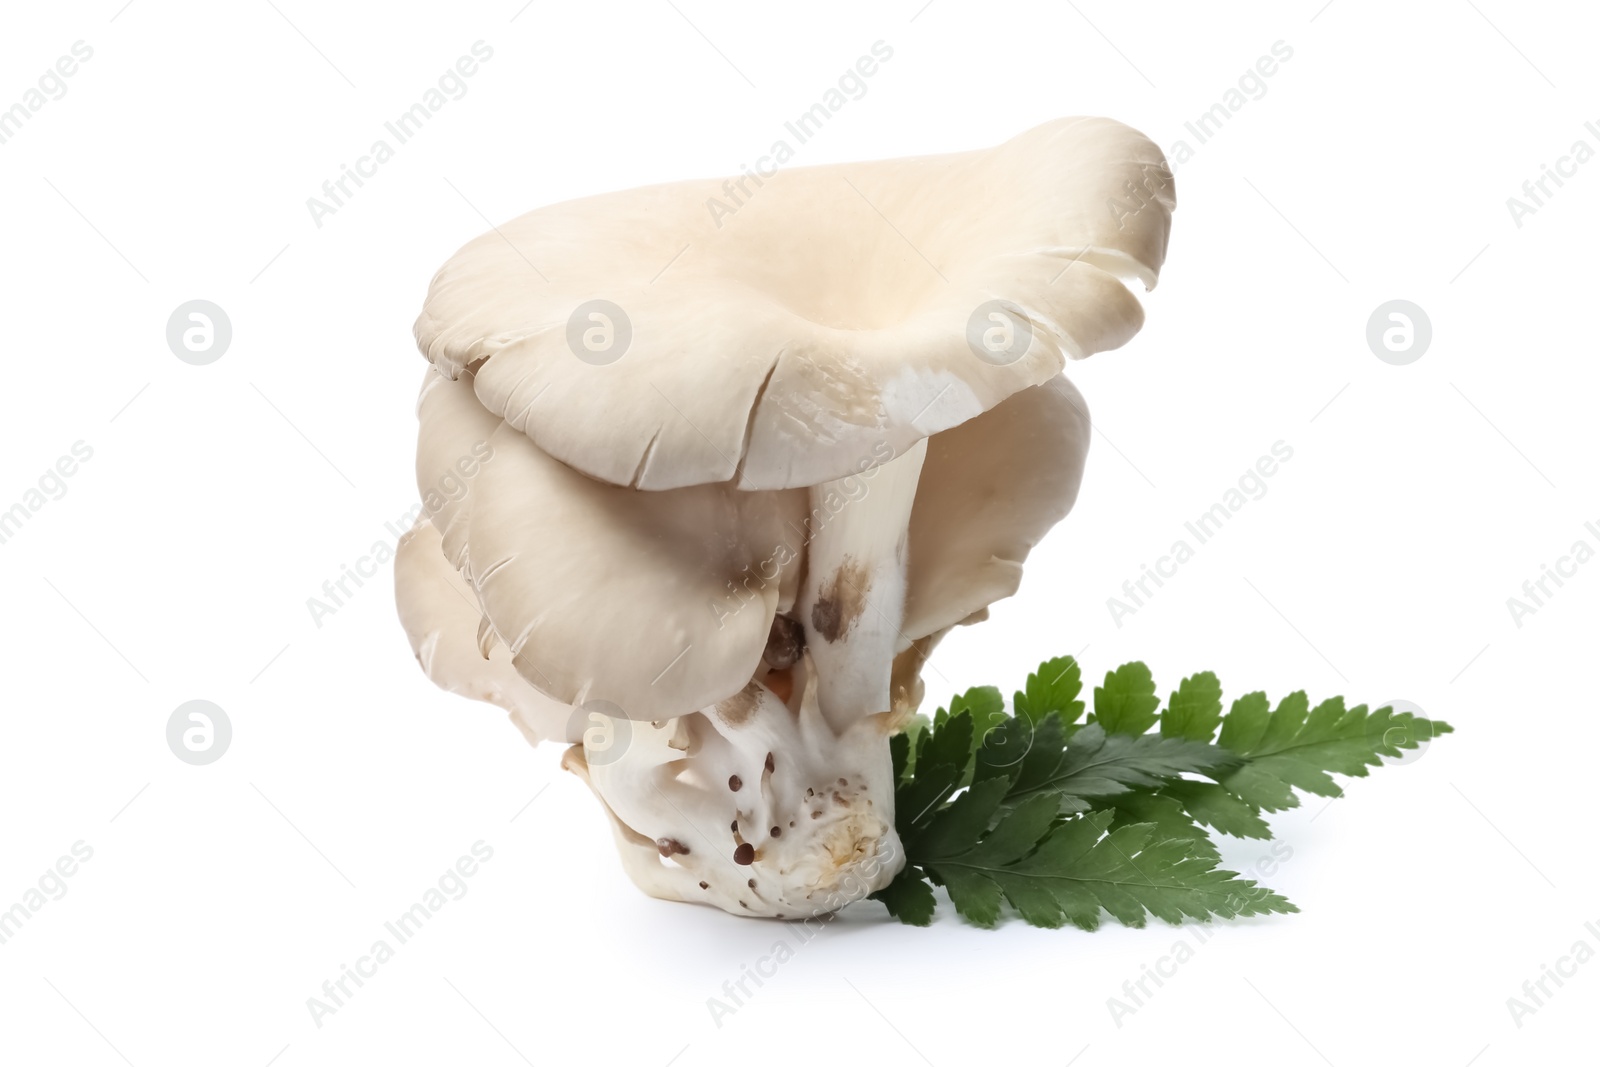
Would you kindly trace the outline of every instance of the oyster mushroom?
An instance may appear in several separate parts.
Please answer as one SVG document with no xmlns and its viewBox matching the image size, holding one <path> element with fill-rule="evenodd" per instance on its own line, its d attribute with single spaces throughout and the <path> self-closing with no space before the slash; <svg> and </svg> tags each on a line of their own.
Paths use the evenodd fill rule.
<svg viewBox="0 0 1600 1067">
<path fill-rule="evenodd" d="M 885 885 L 905 862 L 895 832 L 888 740 L 922 700 L 921 670 L 938 639 L 1016 591 L 1026 553 L 1074 503 L 1090 436 L 1087 409 L 1061 371 L 1066 361 L 1126 343 L 1143 321 L 1127 279 L 1152 287 L 1164 255 L 1174 197 L 1162 154 L 1139 133 L 1105 119 L 1054 121 L 987 151 L 779 172 L 718 226 L 704 207 L 722 183 L 688 182 L 616 193 L 533 211 L 464 246 L 436 275 L 415 331 L 432 366 L 423 388 L 417 470 L 424 497 L 482 443 L 490 456 L 425 518 L 397 556 L 397 587 L 413 650 L 439 685 L 510 707 L 530 737 L 573 742 L 563 764 L 584 778 L 605 806 L 629 875 L 653 896 L 715 904 L 738 915 L 792 916 L 830 911 Z"/>
</svg>

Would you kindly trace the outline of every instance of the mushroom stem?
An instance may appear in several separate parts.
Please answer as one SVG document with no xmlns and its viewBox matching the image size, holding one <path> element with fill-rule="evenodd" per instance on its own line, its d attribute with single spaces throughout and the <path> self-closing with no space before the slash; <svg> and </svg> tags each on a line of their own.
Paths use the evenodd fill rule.
<svg viewBox="0 0 1600 1067">
<path fill-rule="evenodd" d="M 600 750 L 579 743 L 568 750 L 562 765 L 583 777 L 606 808 L 627 872 L 644 891 L 658 897 L 714 904 L 734 914 L 802 918 L 830 913 L 887 885 L 905 863 L 903 846 L 894 829 L 893 779 L 886 720 L 866 719 L 839 735 L 822 718 L 810 686 L 793 710 L 758 682 L 731 698 L 674 720 L 634 723 L 622 744 Z"/>
<path fill-rule="evenodd" d="M 817 668 L 818 701 L 822 715 L 837 734 L 866 716 L 891 709 L 891 664 L 903 641 L 901 627 L 904 615 L 908 524 L 927 448 L 924 438 L 899 456 L 865 473 L 822 483 L 810 489 L 812 536 L 808 550 L 807 573 L 799 604 L 807 647 Z"/>
</svg>

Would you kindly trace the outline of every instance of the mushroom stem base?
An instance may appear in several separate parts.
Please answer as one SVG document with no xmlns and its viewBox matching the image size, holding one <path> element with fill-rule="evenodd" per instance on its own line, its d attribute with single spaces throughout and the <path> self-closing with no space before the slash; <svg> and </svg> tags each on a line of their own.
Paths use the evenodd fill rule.
<svg viewBox="0 0 1600 1067">
<path fill-rule="evenodd" d="M 699 712 L 658 723 L 632 722 L 622 744 L 614 738 L 604 751 L 573 745 L 562 764 L 584 779 L 607 810 L 626 872 L 643 891 L 659 898 L 712 904 L 736 915 L 793 919 L 828 914 L 887 885 L 905 864 L 903 848 L 894 828 L 893 783 L 888 741 L 891 713 L 863 718 L 843 734 L 835 734 L 816 706 L 814 685 L 808 686 L 796 713 L 760 683 L 752 682 L 741 694 Z"/>
</svg>

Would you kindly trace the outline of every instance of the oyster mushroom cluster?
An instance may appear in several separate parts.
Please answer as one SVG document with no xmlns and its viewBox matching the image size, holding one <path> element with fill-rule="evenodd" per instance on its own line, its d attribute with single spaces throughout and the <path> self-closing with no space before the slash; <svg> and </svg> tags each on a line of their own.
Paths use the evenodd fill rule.
<svg viewBox="0 0 1600 1067">
<path fill-rule="evenodd" d="M 430 364 L 421 390 L 417 477 L 426 511 L 395 556 L 398 610 L 422 669 L 442 688 L 504 707 L 529 741 L 569 744 L 562 763 L 587 782 L 608 813 L 625 869 L 644 892 L 748 915 L 794 917 L 830 912 L 887 884 L 905 862 L 895 827 L 889 742 L 922 701 L 921 668 L 949 629 L 986 618 L 990 603 L 1016 592 L 1027 552 L 1073 506 L 1091 433 L 1085 402 L 1061 372 L 1066 360 L 1121 346 L 1143 323 L 1129 280 L 1153 287 L 1166 250 L 1174 188 L 1160 150 L 1136 131 L 1102 118 L 1051 121 L 990 150 L 784 171 L 749 184 L 736 216 L 708 212 L 726 183 L 697 180 L 614 193 L 538 209 L 469 242 L 434 277 L 415 334 Z"/>
</svg>

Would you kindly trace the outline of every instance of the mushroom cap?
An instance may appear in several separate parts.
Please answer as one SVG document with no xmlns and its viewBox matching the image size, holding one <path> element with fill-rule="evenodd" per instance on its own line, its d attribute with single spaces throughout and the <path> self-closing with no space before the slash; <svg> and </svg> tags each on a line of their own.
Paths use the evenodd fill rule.
<svg viewBox="0 0 1600 1067">
<path fill-rule="evenodd" d="M 472 393 L 470 375 L 453 382 L 430 368 L 425 376 L 417 403 L 419 434 L 415 473 L 425 512 L 439 536 L 443 554 L 455 568 L 470 574 L 467 547 L 470 481 L 493 454 L 491 440 L 503 421 L 485 410 Z"/>
<path fill-rule="evenodd" d="M 510 426 L 502 423 L 491 440 L 494 454 L 472 481 L 468 556 L 478 600 L 522 675 L 548 695 L 572 705 L 600 699 L 616 706 L 609 714 L 652 721 L 708 706 L 744 688 L 758 665 L 776 611 L 793 602 L 802 561 L 797 530 L 805 508 L 804 491 L 746 493 L 727 485 L 701 485 L 648 493 L 596 481 L 555 460 Z"/>
<path fill-rule="evenodd" d="M 1153 285 L 1164 257 L 1174 200 L 1172 178 L 1159 149 L 1138 132 L 1105 118 L 1071 118 L 1044 124 L 993 149 L 936 156 L 783 170 L 770 177 L 690 181 L 612 193 L 534 210 L 467 244 L 437 273 L 414 331 L 423 353 L 448 378 L 474 368 L 473 387 L 484 408 L 568 467 L 611 484 L 661 490 L 726 482 L 748 490 L 782 490 L 836 480 L 991 409 L 1008 397 L 1056 377 L 1066 361 L 1122 345 L 1141 327 L 1143 310 L 1122 279 Z M 974 344 L 1000 307 L 1024 340 L 997 360 Z"/>
<path fill-rule="evenodd" d="M 407 621 L 415 652 L 426 635 L 463 610 L 456 630 L 444 631 L 480 660 L 479 645 L 492 647 L 540 696 L 566 710 L 597 699 L 611 717 L 651 720 L 679 715 L 714 703 L 745 687 L 761 658 L 775 613 L 793 606 L 804 556 L 805 490 L 748 493 L 723 484 L 647 493 L 596 481 L 558 462 L 481 405 L 469 372 L 453 382 L 429 368 L 418 401 L 419 432 L 416 471 L 427 518 L 412 538 L 431 546 L 441 569 L 453 573 L 448 588 L 413 560 L 418 547 L 397 558 L 397 588 L 406 593 L 418 629 Z M 503 679 L 482 677 L 451 657 L 443 675 L 423 664 L 437 684 L 484 700 L 483 691 L 506 695 Z M 437 587 L 436 604 L 406 590 L 426 578 Z"/>
<path fill-rule="evenodd" d="M 1081 395 L 1063 375 L 1016 393 L 988 412 L 931 438 L 909 524 L 907 590 L 900 648 L 961 623 L 981 621 L 989 605 L 1017 592 L 1027 552 L 1073 507 L 1080 486 L 1091 433 L 1088 410 Z"/>
<path fill-rule="evenodd" d="M 476 637 L 481 617 L 473 589 L 446 559 L 438 529 L 425 517 L 400 539 L 395 552 L 395 586 L 398 614 L 416 658 L 429 678 L 444 690 L 504 708 L 531 743 L 547 740 L 573 742 L 582 738 L 571 734 L 574 709 L 541 693 L 519 674 L 502 644 L 483 654 Z"/>
</svg>

